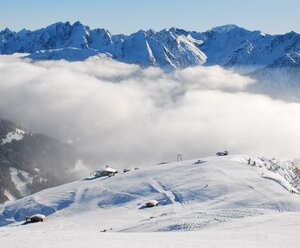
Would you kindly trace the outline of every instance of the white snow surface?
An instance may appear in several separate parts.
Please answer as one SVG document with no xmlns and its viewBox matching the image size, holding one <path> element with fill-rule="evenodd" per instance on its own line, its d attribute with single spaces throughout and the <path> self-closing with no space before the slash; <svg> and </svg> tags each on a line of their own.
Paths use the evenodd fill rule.
<svg viewBox="0 0 300 248">
<path fill-rule="evenodd" d="M 33 177 L 28 174 L 30 173 L 21 170 L 15 169 L 17 168 L 10 167 L 11 177 L 13 182 L 16 186 L 17 190 L 19 191 L 22 196 L 28 196 L 29 192 L 27 187 L 26 184 L 28 183 L 32 183 Z M 22 174 L 23 178 L 21 179 L 18 175 L 19 173 Z M 23 179 L 25 180 L 22 180 Z"/>
<path fill-rule="evenodd" d="M 45 215 L 41 214 L 36 214 L 31 216 L 28 218 L 32 218 L 37 217 L 43 219 L 46 217 Z"/>
<path fill-rule="evenodd" d="M 289 177 L 293 177 L 294 164 L 281 161 L 258 158 L 250 158 L 255 164 L 248 165 L 249 156 L 232 155 L 223 157 L 209 157 L 179 162 L 157 165 L 114 176 L 94 179 L 90 178 L 42 191 L 14 202 L 0 206 L 0 240 L 7 247 L 91 247 L 123 247 L 276 247 L 296 247 L 300 240 L 300 197 L 298 192 L 299 182 L 290 180 Z M 44 223 L 21 225 L 26 216 L 36 215 L 43 214 L 47 216 Z M 156 208 L 145 208 L 145 203 L 155 199 L 161 203 Z M 297 193 L 291 193 L 292 188 Z M 50 242 L 55 237 L 56 242 Z"/>
<path fill-rule="evenodd" d="M 108 166 L 107 166 L 103 168 L 97 171 L 97 172 L 101 172 L 104 171 L 113 173 L 117 172 L 117 170 Z"/>
<path fill-rule="evenodd" d="M 16 199 L 8 190 L 4 190 L 5 197 L 6 195 L 8 199 L 7 203 L 8 202 L 12 202 L 16 200 Z"/>
<path fill-rule="evenodd" d="M 2 145 L 7 144 L 5 143 L 10 143 L 14 140 L 18 140 L 16 141 L 22 140 L 24 136 L 26 133 L 26 132 L 20 129 L 16 128 L 14 132 L 9 132 L 6 136 L 6 137 L 2 139 L 1 144 Z"/>
</svg>

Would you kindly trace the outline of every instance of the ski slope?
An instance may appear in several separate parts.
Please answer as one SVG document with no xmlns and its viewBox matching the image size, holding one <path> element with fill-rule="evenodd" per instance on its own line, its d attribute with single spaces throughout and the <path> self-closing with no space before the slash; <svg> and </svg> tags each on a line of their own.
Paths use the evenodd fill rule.
<svg viewBox="0 0 300 248">
<path fill-rule="evenodd" d="M 0 222 L 3 227 L 0 230 L 0 240 L 8 247 L 38 247 L 42 243 L 44 247 L 57 247 L 51 242 L 44 242 L 54 236 L 62 247 L 98 247 L 100 243 L 107 247 L 199 247 L 200 244 L 215 247 L 294 247 L 300 240 L 300 198 L 292 164 L 258 158 L 251 158 L 256 164 L 248 164 L 249 156 L 231 155 L 224 157 L 209 157 L 185 161 L 162 164 L 118 174 L 114 177 L 90 178 L 46 190 L 0 207 Z M 45 223 L 22 225 L 24 217 L 38 213 L 47 215 Z M 152 200 L 160 201 L 160 206 L 146 209 L 145 203 Z"/>
</svg>

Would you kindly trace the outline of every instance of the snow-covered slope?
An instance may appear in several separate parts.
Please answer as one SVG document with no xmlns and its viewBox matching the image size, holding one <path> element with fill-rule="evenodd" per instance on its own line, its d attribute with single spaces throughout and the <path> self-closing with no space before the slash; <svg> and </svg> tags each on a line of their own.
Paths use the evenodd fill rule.
<svg viewBox="0 0 300 248">
<path fill-rule="evenodd" d="M 228 25 L 226 26 L 218 27 L 204 33 L 203 34 L 204 41 L 200 48 L 208 57 L 206 64 L 217 64 L 225 66 L 241 67 L 245 66 L 262 67 L 273 64 L 277 60 L 283 56 L 300 50 L 300 35 L 294 32 L 281 35 L 271 35 L 265 34 L 259 31 L 250 31 L 234 25 Z M 287 63 L 283 66 L 289 66 Z"/>
<path fill-rule="evenodd" d="M 62 143 L 45 135 L 32 133 L 24 130 L 13 122 L 0 118 L 0 204 L 10 200 L 12 201 L 49 187 L 60 185 L 64 183 L 76 180 L 80 178 L 78 171 L 75 171 L 77 163 L 81 160 L 82 162 L 84 156 L 78 151 L 70 145 Z"/>
<path fill-rule="evenodd" d="M 93 228 L 100 228 L 109 230 L 127 232 L 195 230 L 206 228 L 219 223 L 230 222 L 236 219 L 247 217 L 287 211 L 300 212 L 299 181 L 299 170 L 291 163 L 252 157 L 249 164 L 249 157 L 232 155 L 227 157 L 211 157 L 194 160 L 157 165 L 144 169 L 136 170 L 110 177 L 98 178 L 87 178 L 83 180 L 42 191 L 30 196 L 0 207 L 0 221 L 1 225 L 22 221 L 28 216 L 39 213 L 47 215 L 47 225 L 51 225 L 51 222 L 63 218 L 75 225 L 89 225 Z M 154 199 L 160 202 L 159 207 L 145 208 L 145 203 Z M 88 224 L 83 224 L 85 219 L 89 219 Z"/>
<path fill-rule="evenodd" d="M 4 145 L 4 144 L 12 142 L 14 140 L 18 140 L 16 141 L 22 140 L 24 136 L 27 132 L 23 130 L 17 128 L 12 132 L 7 133 L 6 137 L 2 139 L 2 142 L 1 140 L 0 145 Z"/>
<path fill-rule="evenodd" d="M 256 79 L 260 83 L 250 86 L 250 88 L 257 92 L 270 94 L 273 97 L 277 97 L 285 100 L 292 101 L 299 101 L 300 99 L 300 51 L 285 54 L 277 59 L 269 65 L 263 68 L 258 69 L 250 73 L 249 76 Z"/>
<path fill-rule="evenodd" d="M 232 155 L 225 157 L 210 157 L 186 161 L 162 164 L 118 174 L 114 177 L 90 178 L 45 190 L 12 203 L 1 206 L 0 224 L 9 226 L 0 228 L 0 238 L 5 247 L 41 247 L 57 247 L 57 245 L 65 247 L 99 247 L 99 243 L 106 247 L 222 247 L 294 247 L 299 241 L 300 219 L 299 172 L 293 163 L 275 160 L 237 155 Z M 21 226 L 25 216 L 40 213 L 47 215 L 45 222 Z M 145 203 L 152 200 L 160 201 L 160 206 L 146 209 Z M 55 237 L 56 243 L 49 242 Z"/>
<path fill-rule="evenodd" d="M 63 59 L 73 61 L 82 60 L 100 53 L 107 53 L 115 59 L 122 62 L 138 64 L 142 66 L 158 66 L 164 68 L 184 68 L 190 66 L 203 65 L 215 65 L 241 67 L 245 66 L 260 67 L 265 67 L 272 64 L 277 60 L 289 54 L 300 52 L 300 35 L 294 32 L 281 35 L 271 35 L 265 34 L 259 31 L 250 31 L 234 25 L 228 25 L 217 27 L 205 32 L 193 32 L 175 28 L 165 29 L 157 32 L 153 30 L 141 30 L 135 33 L 128 35 L 112 35 L 107 29 L 96 29 L 92 30 L 79 22 L 72 24 L 68 22 L 64 23 L 59 22 L 35 31 L 23 30 L 16 32 L 6 29 L 0 32 L 0 54 L 26 53 L 30 53 L 29 58 L 36 60 L 47 59 L 54 60 Z"/>
<path fill-rule="evenodd" d="M 11 178 L 12 180 L 17 189 L 20 193 L 22 197 L 30 195 L 30 193 L 27 187 L 27 184 L 31 184 L 33 180 L 34 177 L 32 176 L 27 172 L 11 167 L 10 166 Z"/>
<path fill-rule="evenodd" d="M 108 248 L 122 248 L 126 247 L 135 248 L 164 248 L 168 247 L 177 248 L 187 247 L 192 248 L 206 247 L 223 248 L 231 248 L 235 247 L 242 248 L 293 248 L 298 247 L 299 241 L 299 235 L 300 217 L 299 213 L 279 213 L 240 219 L 211 228 L 192 232 L 174 232 L 128 233 L 101 232 L 101 226 L 88 225 L 91 223 L 90 219 L 83 220 L 81 225 L 76 224 L 70 220 L 66 219 L 58 219 L 42 224 L 0 228 L 0 236 L 1 244 L 8 248 L 24 247 L 37 248 L 52 248 L 61 247 L 68 248 L 81 247 L 96 248 L 100 246 Z"/>
<path fill-rule="evenodd" d="M 82 60 L 100 53 L 108 53 L 116 59 L 123 62 L 138 64 L 142 66 L 148 66 L 152 65 L 169 68 L 182 67 L 193 65 L 199 65 L 204 63 L 206 59 L 206 55 L 197 48 L 199 41 L 176 31 L 176 29 L 165 30 L 158 32 L 151 30 L 145 31 L 141 30 L 130 35 L 112 35 L 108 30 L 102 29 L 96 29 L 92 30 L 87 26 L 82 25 L 79 21 L 72 25 L 68 22 L 64 23 L 59 22 L 37 31 L 22 30 L 18 32 L 14 32 L 7 29 L 0 32 L 0 53 L 5 54 L 11 54 L 16 52 L 23 53 L 31 53 L 28 57 L 34 60 L 58 60 L 63 59 L 71 61 Z"/>
</svg>

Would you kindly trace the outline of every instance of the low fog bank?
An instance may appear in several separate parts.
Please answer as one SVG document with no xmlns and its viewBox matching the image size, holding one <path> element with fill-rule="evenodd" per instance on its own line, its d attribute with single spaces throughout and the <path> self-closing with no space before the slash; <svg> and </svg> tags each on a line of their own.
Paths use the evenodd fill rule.
<svg viewBox="0 0 300 248">
<path fill-rule="evenodd" d="M 13 120 L 33 131 L 44 133 L 80 148 L 87 152 L 97 156 L 100 165 L 111 164 L 117 167 L 132 166 L 175 160 L 178 153 L 185 159 L 215 154 L 216 151 L 226 148 L 232 153 L 242 153 L 251 155 L 275 157 L 292 159 L 299 156 L 300 138 L 299 126 L 300 114 L 300 104 L 275 100 L 263 95 L 250 93 L 245 90 L 255 83 L 252 79 L 224 69 L 218 66 L 190 68 L 169 73 L 165 73 L 157 68 L 142 69 L 138 66 L 125 64 L 102 58 L 93 58 L 83 62 L 48 61 L 34 62 L 22 60 L 15 56 L 0 56 L 0 113 L 2 117 Z"/>
<path fill-rule="evenodd" d="M 257 69 L 247 74 L 251 77 L 256 79 L 259 83 L 249 85 L 247 88 L 248 91 L 258 94 L 262 94 L 271 96 L 271 98 L 276 99 L 280 99 L 286 102 L 296 102 L 300 103 L 300 66 L 296 67 L 292 67 L 272 68 L 265 68 Z"/>
</svg>

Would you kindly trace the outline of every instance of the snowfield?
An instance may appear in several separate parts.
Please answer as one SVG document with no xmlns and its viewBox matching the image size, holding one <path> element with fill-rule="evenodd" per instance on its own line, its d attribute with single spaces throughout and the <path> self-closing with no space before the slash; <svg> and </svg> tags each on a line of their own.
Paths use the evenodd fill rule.
<svg viewBox="0 0 300 248">
<path fill-rule="evenodd" d="M 255 158 L 238 155 L 232 155 L 223 157 L 209 157 L 185 161 L 162 164 L 118 174 L 112 177 L 88 178 L 61 186 L 48 189 L 0 207 L 0 242 L 7 247 L 100 247 L 178 247 L 298 247 L 300 239 L 300 205 L 298 172 L 293 163 L 273 159 Z M 22 225 L 26 216 L 30 216 L 35 214 L 43 214 L 47 216 L 45 222 L 26 225 Z M 151 208 L 144 207 L 146 203 L 155 200 L 161 202 L 158 206 Z"/>
<path fill-rule="evenodd" d="M 257 247 L 268 248 L 285 247 L 296 248 L 299 244 L 299 235 L 300 215 L 295 213 L 280 213 L 282 214 L 269 215 L 261 217 L 247 218 L 238 221 L 229 225 L 224 224 L 222 228 L 205 229 L 198 232 L 194 231 L 190 232 L 170 232 L 140 233 L 115 233 L 111 232 L 105 233 L 99 232 L 99 229 L 95 230 L 90 228 L 86 229 L 79 226 L 75 226 L 71 223 L 67 221 L 57 221 L 50 225 L 49 222 L 29 225 L 20 227 L 0 228 L 0 240 L 4 247 L 25 248 L 45 247 L 50 248 L 55 248 L 59 247 L 70 248 L 80 247 L 85 248 L 103 247 L 114 248 L 122 248 L 126 247 L 135 248 L 151 248 L 155 247 L 174 248 L 190 247 L 188 248 L 211 247 L 250 248 Z"/>
</svg>

